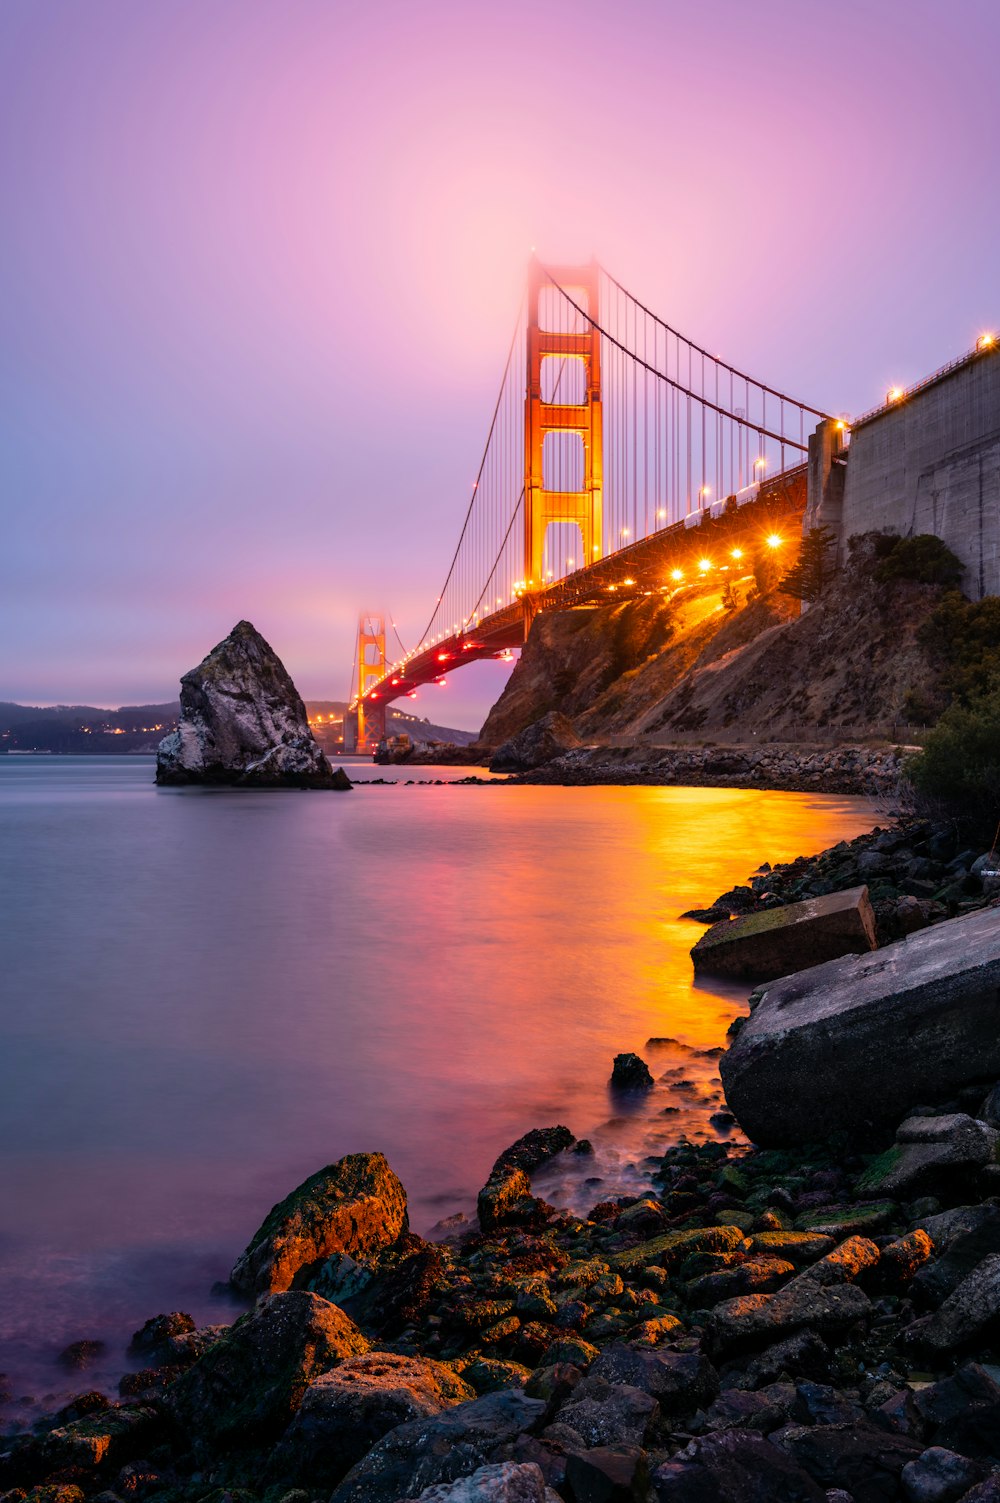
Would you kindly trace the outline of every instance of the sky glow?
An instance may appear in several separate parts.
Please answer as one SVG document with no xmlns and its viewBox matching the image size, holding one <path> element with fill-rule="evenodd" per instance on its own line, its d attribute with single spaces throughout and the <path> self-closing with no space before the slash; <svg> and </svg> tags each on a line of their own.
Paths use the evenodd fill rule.
<svg viewBox="0 0 1000 1503">
<path fill-rule="evenodd" d="M 271 640 L 307 697 L 345 696 L 358 610 L 385 610 L 411 647 L 431 614 L 471 491 L 532 245 L 553 262 L 598 257 L 645 302 L 710 349 L 826 411 L 861 412 L 969 347 L 1000 321 L 1000 203 L 994 190 L 1000 107 L 993 77 L 1000 41 L 1000 12 L 991 0 L 867 0 L 830 9 L 791 0 L 524 4 L 307 0 L 6 0 L 0 12 L 0 698 L 36 702 L 142 703 L 171 697 L 180 676 L 245 615 Z M 413 712 L 476 727 L 509 670 L 489 663 L 421 691 Z"/>
</svg>

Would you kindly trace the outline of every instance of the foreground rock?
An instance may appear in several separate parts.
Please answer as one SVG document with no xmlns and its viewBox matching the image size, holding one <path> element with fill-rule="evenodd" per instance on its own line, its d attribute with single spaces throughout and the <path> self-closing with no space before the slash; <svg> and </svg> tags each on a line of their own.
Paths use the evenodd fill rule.
<svg viewBox="0 0 1000 1503">
<path fill-rule="evenodd" d="M 276 1438 L 294 1415 L 310 1382 L 341 1360 L 367 1351 L 369 1342 L 337 1305 L 305 1291 L 291 1291 L 264 1297 L 170 1387 L 168 1401 L 173 1420 L 187 1433 L 197 1454 L 206 1458 L 218 1452 L 259 1447 Z"/>
<path fill-rule="evenodd" d="M 350 789 L 350 782 L 341 768 L 335 774 L 312 734 L 304 705 L 289 674 L 273 649 L 248 621 L 240 621 L 226 639 L 181 679 L 179 728 L 161 741 L 157 754 L 156 782 L 161 785 L 222 784 L 245 786 Z"/>
<path fill-rule="evenodd" d="M 749 1136 L 759 1144 L 793 1144 L 820 1138 L 838 1129 L 859 1130 L 867 1125 L 898 1121 L 913 1102 L 942 1097 L 972 1082 L 1000 1075 L 1000 911 L 985 909 L 944 925 L 928 928 L 872 954 L 833 961 L 775 982 L 761 996 L 719 1065 L 728 1104 Z"/>
<path fill-rule="evenodd" d="M 545 1402 L 527 1397 L 520 1391 L 498 1392 L 445 1411 L 434 1419 L 413 1421 L 391 1430 L 347 1476 L 331 1496 L 331 1503 L 396 1503 L 400 1499 L 419 1497 L 427 1488 L 468 1476 L 482 1466 L 511 1459 L 502 1453 L 544 1414 Z"/>
<path fill-rule="evenodd" d="M 476 1399 L 475 1391 L 450 1368 L 431 1360 L 375 1351 L 349 1359 L 314 1380 L 305 1392 L 302 1404 L 271 1461 L 275 1476 L 300 1480 L 309 1487 L 332 1487 L 388 1432 L 400 1424 L 432 1418 L 450 1406 Z"/>
<path fill-rule="evenodd" d="M 306 1282 L 332 1256 L 343 1253 L 355 1259 L 393 1245 L 408 1228 L 406 1192 L 381 1153 L 349 1155 L 315 1174 L 274 1207 L 232 1270 L 231 1283 L 247 1294 L 274 1293 Z"/>
<path fill-rule="evenodd" d="M 713 924 L 691 949 L 695 972 L 729 976 L 752 981 L 768 981 L 849 954 L 864 954 L 877 948 L 875 920 L 866 885 Z"/>
<path fill-rule="evenodd" d="M 497 772 L 522 772 L 542 767 L 582 744 L 569 718 L 557 711 L 551 711 L 499 747 L 490 761 L 490 770 Z"/>
</svg>

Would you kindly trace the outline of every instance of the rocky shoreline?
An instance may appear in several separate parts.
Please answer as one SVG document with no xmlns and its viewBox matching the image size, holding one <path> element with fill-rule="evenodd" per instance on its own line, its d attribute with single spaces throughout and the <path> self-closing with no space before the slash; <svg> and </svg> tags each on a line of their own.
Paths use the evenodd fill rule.
<svg viewBox="0 0 1000 1503">
<path fill-rule="evenodd" d="M 680 1144 L 665 1151 L 644 1194 L 599 1202 L 583 1217 L 552 1209 L 532 1191 L 531 1174 L 559 1155 L 589 1152 L 564 1126 L 534 1130 L 500 1155 L 479 1198 L 477 1226 L 439 1243 L 409 1233 L 405 1190 L 380 1154 L 354 1155 L 315 1174 L 271 1211 L 232 1271 L 233 1286 L 257 1303 L 231 1326 L 198 1329 L 182 1311 L 154 1317 L 133 1337 L 132 1356 L 143 1367 L 122 1379 L 119 1402 L 85 1391 L 57 1414 L 5 1439 L 0 1460 L 1 1503 L 280 1503 L 660 1503 L 895 1503 L 993 1503 L 1000 1498 L 1000 1086 L 987 1076 L 940 1100 L 914 1100 L 898 1123 L 791 1149 L 757 1149 L 740 1140 Z M 769 910 L 867 882 L 880 944 L 995 904 L 991 863 L 947 825 L 912 820 L 755 875 L 695 916 L 703 920 Z M 648 1087 L 641 1060 L 616 1060 L 615 1078 L 633 1091 Z M 722 1137 L 735 1127 L 725 1113 L 712 1120 Z"/>
<path fill-rule="evenodd" d="M 714 786 L 896 798 L 899 794 L 903 764 L 908 753 L 900 748 L 877 748 L 855 745 L 815 749 L 767 743 L 759 746 L 699 746 L 664 748 L 637 747 L 625 749 L 606 747 L 584 747 L 570 751 L 541 766 L 517 772 L 517 782 L 590 786 L 598 784 Z"/>
</svg>

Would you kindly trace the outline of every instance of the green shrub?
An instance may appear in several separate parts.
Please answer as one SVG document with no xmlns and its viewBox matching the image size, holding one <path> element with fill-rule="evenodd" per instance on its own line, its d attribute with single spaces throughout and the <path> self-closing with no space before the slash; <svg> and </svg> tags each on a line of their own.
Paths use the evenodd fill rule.
<svg viewBox="0 0 1000 1503">
<path fill-rule="evenodd" d="M 878 582 L 887 583 L 897 580 L 907 580 L 927 584 L 936 584 L 951 588 L 957 586 L 966 568 L 951 550 L 934 534 L 920 534 L 913 537 L 895 539 L 891 547 L 874 567 L 873 575 Z"/>
<path fill-rule="evenodd" d="M 942 657 L 946 665 L 942 675 L 942 689 L 959 702 L 968 703 L 990 693 L 1000 686 L 1000 596 L 986 596 L 977 602 L 969 601 L 954 589 L 946 594 L 919 630 L 918 638 L 922 645 Z"/>
<path fill-rule="evenodd" d="M 992 831 L 1000 817 L 1000 692 L 992 692 L 966 704 L 955 703 L 943 714 L 936 727 L 928 734 L 923 750 L 906 763 L 906 774 L 919 793 L 933 800 L 938 800 L 971 817 L 984 834 Z"/>
</svg>

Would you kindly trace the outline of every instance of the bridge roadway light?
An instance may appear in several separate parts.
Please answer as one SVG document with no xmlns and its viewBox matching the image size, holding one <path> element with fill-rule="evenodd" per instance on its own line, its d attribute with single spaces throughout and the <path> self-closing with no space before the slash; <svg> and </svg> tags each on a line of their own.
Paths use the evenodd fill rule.
<svg viewBox="0 0 1000 1503">
<path fill-rule="evenodd" d="M 894 404 L 901 400 L 904 394 L 903 388 L 895 385 L 887 392 L 886 400 L 887 404 Z"/>
<path fill-rule="evenodd" d="M 976 344 L 976 349 L 981 352 L 993 347 L 997 341 L 997 335 L 990 330 L 981 334 L 978 338 Z"/>
<path fill-rule="evenodd" d="M 733 560 L 738 561 L 743 558 L 743 550 L 739 548 L 735 548 L 731 550 L 731 556 Z"/>
<path fill-rule="evenodd" d="M 759 456 L 754 463 L 754 470 L 761 471 L 765 469 L 768 461 L 762 456 Z"/>
<path fill-rule="evenodd" d="M 698 567 L 700 572 L 707 573 L 712 567 L 711 560 L 704 558 L 699 560 Z"/>
<path fill-rule="evenodd" d="M 682 581 L 684 577 L 683 570 L 676 568 L 671 571 L 671 579 L 677 582 Z"/>
<path fill-rule="evenodd" d="M 776 549 L 782 545 L 783 541 L 782 537 L 780 535 L 772 533 L 767 538 L 767 546 L 772 549 Z"/>
</svg>

